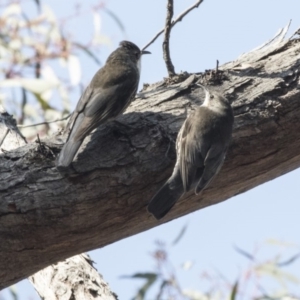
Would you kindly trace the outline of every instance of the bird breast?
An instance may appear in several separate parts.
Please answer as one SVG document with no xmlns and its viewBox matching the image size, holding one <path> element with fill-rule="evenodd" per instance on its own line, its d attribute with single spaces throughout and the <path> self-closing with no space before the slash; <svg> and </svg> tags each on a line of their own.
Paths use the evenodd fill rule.
<svg viewBox="0 0 300 300">
<path fill-rule="evenodd" d="M 139 74 L 141 74 L 141 58 L 139 58 L 137 62 L 137 66 Z"/>
</svg>

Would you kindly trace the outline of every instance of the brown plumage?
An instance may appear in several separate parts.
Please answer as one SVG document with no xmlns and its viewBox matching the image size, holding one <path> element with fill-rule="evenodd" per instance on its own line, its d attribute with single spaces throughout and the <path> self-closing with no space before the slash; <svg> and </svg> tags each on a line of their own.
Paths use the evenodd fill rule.
<svg viewBox="0 0 300 300">
<path fill-rule="evenodd" d="M 221 168 L 231 139 L 232 130 L 234 118 L 231 106 L 225 97 L 217 93 L 209 92 L 206 88 L 206 97 L 204 103 L 189 115 L 189 116 L 183 124 L 177 136 L 176 144 L 177 160 L 172 175 L 163 186 L 151 200 L 148 206 L 148 211 L 154 215 L 156 219 L 160 219 L 166 215 L 180 197 L 185 193 L 193 189 L 197 195 L 208 185 Z"/>
<path fill-rule="evenodd" d="M 59 155 L 57 161 L 57 168 L 63 168 L 68 167 L 71 163 L 84 139 L 93 129 L 106 122 L 115 118 L 125 110 L 135 96 L 138 86 L 140 75 L 140 59 L 142 54 L 151 53 L 147 51 L 142 51 L 134 44 L 124 40 L 120 45 L 108 58 L 105 65 L 95 74 L 92 80 L 80 98 L 76 107 L 64 131 L 68 133 L 68 138 Z"/>
</svg>

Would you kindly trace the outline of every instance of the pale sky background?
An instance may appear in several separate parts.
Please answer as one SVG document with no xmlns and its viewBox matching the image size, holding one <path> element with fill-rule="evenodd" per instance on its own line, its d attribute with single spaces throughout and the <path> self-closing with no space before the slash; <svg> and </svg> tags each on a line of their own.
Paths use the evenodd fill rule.
<svg viewBox="0 0 300 300">
<path fill-rule="evenodd" d="M 120 275 L 129 275 L 139 272 L 155 272 L 155 264 L 150 254 L 155 248 L 154 240 L 161 240 L 171 244 L 184 225 L 188 225 L 187 232 L 176 246 L 169 248 L 172 262 L 177 272 L 181 287 L 199 290 L 204 286 L 200 278 L 200 273 L 219 271 L 232 283 L 239 277 L 248 265 L 248 261 L 234 250 L 234 244 L 252 253 L 260 245 L 265 245 L 265 250 L 261 250 L 261 257 L 271 257 L 276 252 L 274 246 L 263 244 L 268 238 L 295 244 L 289 253 L 296 253 L 300 251 L 299 217 L 300 209 L 300 169 L 290 173 L 222 203 L 190 214 L 186 216 L 90 253 L 93 260 L 97 263 L 96 267 L 110 285 L 112 290 L 119 295 L 119 299 L 131 299 L 142 282 L 138 280 L 121 279 Z M 171 55 L 176 71 L 198 72 L 210 68 L 214 68 L 216 59 L 222 64 L 235 59 L 241 54 L 255 48 L 274 36 L 278 29 L 285 26 L 292 19 L 290 33 L 300 27 L 300 0 L 254 0 L 250 1 L 234 0 L 205 0 L 199 8 L 193 11 L 171 31 Z M 120 18 L 125 27 L 126 35 L 122 33 L 114 21 L 105 13 L 100 14 L 103 34 L 111 39 L 111 45 L 105 46 L 98 56 L 103 63 L 110 52 L 114 50 L 122 39 L 128 39 L 142 47 L 165 25 L 165 0 L 142 1 L 138 0 L 106 0 L 106 6 Z M 168 75 L 162 59 L 162 37 L 147 49 L 153 54 L 143 58 L 141 82 L 153 83 Z M 69 24 L 81 40 L 93 34 L 93 18 L 87 14 L 76 24 Z M 25 280 L 15 286 L 20 300 L 32 300 L 39 299 L 30 284 Z M 59 16 L 68 15 L 73 8 L 75 1 L 47 1 Z M 81 56 L 83 64 L 83 80 L 86 85 L 98 68 L 87 56 Z M 175 16 L 196 0 L 175 0 Z M 181 270 L 181 265 L 186 261 L 192 261 L 194 266 L 188 271 Z M 8 300 L 12 299 L 8 292 L 0 292 L 0 300 Z M 296 263 L 292 270 L 295 275 L 300 277 L 300 264 Z M 81 1 L 83 6 L 87 8 L 96 1 Z M 76 95 L 72 101 L 74 107 L 80 95 Z M 300 285 L 292 288 L 300 294 Z"/>
</svg>

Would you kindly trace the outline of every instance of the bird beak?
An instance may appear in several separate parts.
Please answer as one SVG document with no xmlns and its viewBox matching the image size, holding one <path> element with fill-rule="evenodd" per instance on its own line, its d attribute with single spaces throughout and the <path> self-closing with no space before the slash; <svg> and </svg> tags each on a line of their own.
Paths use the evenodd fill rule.
<svg viewBox="0 0 300 300">
<path fill-rule="evenodd" d="M 142 50 L 141 53 L 141 55 L 146 54 L 151 54 L 151 52 L 150 51 Z"/>
</svg>

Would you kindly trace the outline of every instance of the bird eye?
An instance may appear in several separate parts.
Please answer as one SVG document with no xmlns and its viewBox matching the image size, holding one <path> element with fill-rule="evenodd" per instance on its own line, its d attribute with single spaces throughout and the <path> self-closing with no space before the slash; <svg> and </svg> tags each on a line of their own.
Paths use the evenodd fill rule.
<svg viewBox="0 0 300 300">
<path fill-rule="evenodd" d="M 215 97 L 212 95 L 210 95 L 210 99 L 213 99 Z"/>
<path fill-rule="evenodd" d="M 140 52 L 135 52 L 135 55 L 138 60 L 140 56 Z"/>
</svg>

